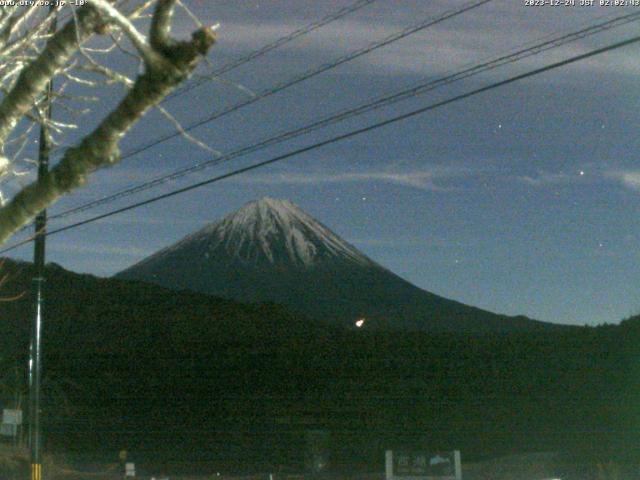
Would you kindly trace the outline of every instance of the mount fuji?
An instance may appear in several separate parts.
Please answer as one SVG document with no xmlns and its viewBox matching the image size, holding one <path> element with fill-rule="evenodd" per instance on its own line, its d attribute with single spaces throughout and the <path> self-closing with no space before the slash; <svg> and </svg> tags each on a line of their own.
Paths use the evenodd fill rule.
<svg viewBox="0 0 640 480">
<path fill-rule="evenodd" d="M 179 290 L 193 290 L 246 302 L 271 302 L 285 305 L 310 317 L 334 324 L 381 329 L 464 332 L 473 333 L 523 331 L 556 327 L 551 324 L 520 317 L 507 317 L 462 304 L 420 289 L 375 262 L 289 201 L 265 198 L 247 204 L 237 211 L 210 225 L 117 274 L 117 278 L 144 281 Z"/>
</svg>

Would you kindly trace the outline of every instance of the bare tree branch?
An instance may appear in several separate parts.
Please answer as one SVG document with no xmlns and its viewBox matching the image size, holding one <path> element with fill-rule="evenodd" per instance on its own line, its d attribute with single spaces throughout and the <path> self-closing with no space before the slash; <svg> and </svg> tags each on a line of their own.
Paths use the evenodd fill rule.
<svg viewBox="0 0 640 480">
<path fill-rule="evenodd" d="M 29 111 L 52 77 L 67 63 L 78 48 L 78 40 L 83 41 L 101 24 L 100 13 L 87 4 L 79 9 L 76 22 L 69 22 L 48 41 L 44 50 L 37 59 L 23 69 L 14 87 L 7 95 L 0 104 L 0 143 L 4 143 L 21 118 Z"/>
<path fill-rule="evenodd" d="M 151 45 L 149 45 L 146 39 L 127 18 L 114 7 L 105 0 L 88 0 L 92 5 L 101 12 L 104 18 L 108 21 L 117 25 L 123 31 L 140 54 L 146 64 L 157 67 L 161 67 L 163 60 L 162 56 Z M 159 4 L 154 19 L 161 9 Z"/>
<path fill-rule="evenodd" d="M 7 240 L 14 232 L 27 223 L 39 212 L 50 205 L 63 195 L 85 183 L 89 174 L 99 168 L 112 165 L 120 160 L 119 142 L 140 118 L 190 75 L 215 41 L 215 27 L 203 27 L 195 31 L 190 41 L 177 41 L 169 36 L 171 15 L 176 0 L 158 0 L 153 16 L 149 42 L 122 13 L 105 0 L 89 0 L 88 8 L 83 7 L 77 11 L 77 22 L 68 24 L 51 38 L 40 56 L 22 71 L 15 86 L 0 105 L 0 144 L 4 143 L 10 132 L 36 101 L 48 80 L 68 62 L 79 47 L 78 43 L 86 39 L 98 28 L 103 29 L 103 22 L 107 21 L 124 32 L 143 58 L 145 71 L 135 79 L 131 88 L 116 108 L 104 118 L 97 128 L 82 139 L 76 146 L 69 148 L 52 170 L 38 181 L 25 187 L 0 209 L 0 244 Z"/>
<path fill-rule="evenodd" d="M 155 13 L 153 17 L 150 29 L 150 37 L 151 45 L 156 49 L 161 51 L 164 47 L 168 46 L 171 41 L 170 36 L 172 18 L 176 0 L 159 0 L 159 2 Z"/>
</svg>

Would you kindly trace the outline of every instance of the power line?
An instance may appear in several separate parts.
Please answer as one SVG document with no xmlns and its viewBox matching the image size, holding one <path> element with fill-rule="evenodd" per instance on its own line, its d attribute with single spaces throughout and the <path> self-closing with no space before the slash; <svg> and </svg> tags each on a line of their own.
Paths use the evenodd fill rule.
<svg viewBox="0 0 640 480">
<path fill-rule="evenodd" d="M 374 124 L 363 127 L 286 153 L 267 160 L 198 182 L 182 188 L 99 215 L 47 232 L 46 237 L 85 225 L 93 222 L 174 196 L 207 185 L 290 158 L 331 144 L 336 143 L 427 112 L 482 93 L 574 63 L 636 43 L 640 42 L 640 36 L 636 36 L 629 39 L 557 62 L 490 84 L 433 104 L 428 105 Z M 0 251 L 3 254 L 33 240 L 27 239 Z"/>
<path fill-rule="evenodd" d="M 344 7 L 320 19 L 279 38 L 272 42 L 246 55 L 231 61 L 210 73 L 206 78 L 195 81 L 176 90 L 163 99 L 163 103 L 188 92 L 207 82 L 251 61 L 300 37 L 340 19 L 349 14 L 357 11 L 373 3 L 378 0 L 358 0 L 352 4 Z M 60 147 L 52 150 L 52 153 L 59 151 Z"/>
<path fill-rule="evenodd" d="M 319 20 L 296 30 L 248 54 L 230 62 L 211 72 L 210 76 L 215 77 L 220 76 L 253 60 L 300 37 L 329 24 L 372 3 L 377 0 L 359 0 L 354 3 L 326 16 Z M 192 83 L 176 90 L 166 97 L 166 101 L 183 94 L 210 80 L 208 77 Z"/>
<path fill-rule="evenodd" d="M 458 72 L 388 95 L 380 97 L 357 107 L 340 111 L 324 118 L 302 127 L 282 133 L 252 145 L 240 148 L 221 157 L 215 158 L 187 167 L 179 169 L 146 182 L 121 190 L 115 193 L 54 215 L 50 219 L 62 218 L 94 208 L 182 177 L 209 167 L 217 165 L 262 149 L 348 119 L 392 104 L 435 89 L 503 66 L 606 30 L 640 19 L 640 11 L 614 18 L 556 38 L 543 42 L 468 68 Z"/>
<path fill-rule="evenodd" d="M 192 124 L 180 131 L 175 131 L 125 153 L 121 156 L 120 161 L 127 159 L 162 143 L 172 139 L 201 126 L 216 120 L 243 107 L 254 103 L 329 70 L 367 54 L 377 49 L 385 46 L 456 16 L 481 6 L 493 0 L 477 0 L 454 9 L 449 10 L 436 17 L 431 17 L 417 24 L 390 35 L 379 41 L 345 55 L 331 62 L 323 64 L 293 78 L 280 83 L 256 96 L 217 112 Z M 71 213 L 68 211 L 50 218 L 59 218 Z"/>
<path fill-rule="evenodd" d="M 311 32 L 338 20 L 347 15 L 357 11 L 373 3 L 378 0 L 358 0 L 351 4 L 341 8 L 334 12 L 318 20 L 296 30 L 248 54 L 230 62 L 217 69 L 210 74 L 213 77 L 220 76 L 259 57 L 292 41 Z M 174 91 L 162 101 L 164 102 L 187 92 L 210 80 L 210 77 Z M 71 14 L 58 20 L 65 21 L 70 19 L 73 15 Z M 57 152 L 60 148 L 49 149 L 51 154 Z M 124 155 L 122 159 L 135 154 L 139 152 Z"/>
<path fill-rule="evenodd" d="M 279 83 L 257 95 L 213 114 L 190 125 L 181 131 L 177 130 L 173 132 L 123 154 L 121 160 L 134 156 L 159 144 L 179 136 L 184 132 L 188 132 L 200 126 L 213 121 L 246 106 L 280 92 L 286 89 L 369 53 L 454 17 L 488 3 L 493 0 L 477 0 L 454 9 L 450 10 L 436 17 L 431 17 L 415 25 L 408 27 L 381 40 L 347 54 L 335 60 L 311 69 L 297 76 Z"/>
</svg>

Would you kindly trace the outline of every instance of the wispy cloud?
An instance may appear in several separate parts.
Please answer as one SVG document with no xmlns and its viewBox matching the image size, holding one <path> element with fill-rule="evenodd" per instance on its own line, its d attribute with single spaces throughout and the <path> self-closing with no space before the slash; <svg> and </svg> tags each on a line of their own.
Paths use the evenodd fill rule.
<svg viewBox="0 0 640 480">
<path fill-rule="evenodd" d="M 361 57 L 352 65 L 369 70 L 374 67 L 376 72 L 384 74 L 396 73 L 423 74 L 450 69 L 484 56 L 495 47 L 503 45 L 508 39 L 507 33 L 498 33 L 501 39 L 496 39 L 496 32 L 488 29 L 472 31 L 472 33 L 433 28 L 428 35 L 414 35 Z M 338 24 L 328 25 L 303 41 L 290 43 L 285 48 L 290 51 L 303 50 L 317 56 L 329 55 L 337 57 L 348 51 L 354 51 L 384 40 L 406 28 L 408 24 L 378 23 L 346 20 Z M 227 26 L 232 33 L 227 40 L 229 49 L 251 50 L 257 45 L 268 43 L 277 38 L 285 35 L 292 30 L 289 22 L 275 24 L 271 23 L 262 24 L 238 23 Z M 442 40 L 435 45 L 432 38 Z M 345 44 L 351 47 L 345 50 Z"/>
<path fill-rule="evenodd" d="M 54 245 L 47 247 L 53 251 L 65 253 L 73 252 L 74 254 L 119 256 L 134 257 L 138 257 L 147 255 L 151 253 L 148 249 L 143 249 L 130 246 L 123 246 L 99 244 L 94 244 L 67 243 L 59 245 Z"/>
<path fill-rule="evenodd" d="M 607 177 L 621 183 L 624 186 L 630 189 L 640 191 L 640 170 L 631 170 L 629 171 L 611 171 L 606 173 Z"/>
<path fill-rule="evenodd" d="M 441 73 L 507 53 L 506 45 L 512 45 L 513 50 L 549 39 L 549 35 L 558 36 L 584 28 L 587 18 L 592 25 L 594 19 L 580 14 L 563 18 L 562 24 L 549 15 L 539 12 L 532 16 L 528 10 L 525 17 L 520 7 L 505 8 L 501 5 L 497 10 L 481 9 L 474 12 L 473 20 L 466 23 L 464 30 L 456 22 L 444 22 L 359 58 L 353 65 L 380 74 L 428 74 Z M 284 48 L 289 51 L 303 50 L 313 57 L 336 56 L 361 48 L 382 40 L 417 23 L 415 15 L 420 19 L 425 19 L 429 16 L 423 10 L 407 8 L 400 17 L 396 16 L 385 21 L 365 19 L 361 20 L 344 19 L 340 22 L 326 26 L 301 40 L 289 43 Z M 239 50 L 244 52 L 273 41 L 291 32 L 291 20 L 286 18 L 280 21 L 269 21 L 256 23 L 235 21 L 225 25 L 225 39 L 218 47 L 227 51 L 232 55 Z M 574 74 L 586 71 L 602 71 L 633 75 L 640 75 L 640 62 L 632 55 L 625 51 L 615 51 L 604 57 L 595 57 L 576 64 Z M 564 59 L 587 52 L 597 45 L 586 39 L 557 48 L 552 53 L 543 55 L 544 61 Z M 496 28 L 496 15 L 500 15 L 505 24 L 511 23 L 517 25 L 516 29 Z M 530 56 L 519 63 L 529 68 L 539 65 L 540 60 Z M 629 31 L 633 27 L 620 28 L 620 36 Z M 430 14 L 436 15 L 435 8 Z"/>
<path fill-rule="evenodd" d="M 416 247 L 463 248 L 475 246 L 475 243 L 467 242 L 462 242 L 459 240 L 451 240 L 443 238 L 436 238 L 425 236 L 417 236 L 415 237 L 385 238 L 355 238 L 349 239 L 350 243 L 363 247 L 378 247 L 391 248 L 395 247 L 399 248 Z"/>
<path fill-rule="evenodd" d="M 530 175 L 517 176 L 515 179 L 520 182 L 535 187 L 542 187 L 550 185 L 556 185 L 573 183 L 580 178 L 580 174 L 553 173 L 547 172 L 540 172 L 534 176 Z"/>
<path fill-rule="evenodd" d="M 364 172 L 322 173 L 289 173 L 252 175 L 236 177 L 234 181 L 242 183 L 252 184 L 275 185 L 279 184 L 302 185 L 333 184 L 362 183 L 367 182 L 380 182 L 391 183 L 426 191 L 451 191 L 450 187 L 444 187 L 436 183 L 436 179 L 455 176 L 454 174 L 437 171 L 427 171 L 421 170 L 408 172 L 386 172 L 382 171 Z"/>
<path fill-rule="evenodd" d="M 372 247 L 411 247 L 424 246 L 427 241 L 423 238 L 399 238 L 395 239 L 383 238 L 356 238 L 352 239 L 349 239 L 350 243 L 361 246 Z"/>
<path fill-rule="evenodd" d="M 640 191 L 640 170 L 611 170 L 605 171 L 599 170 L 595 170 L 585 167 L 584 171 L 579 170 L 571 174 L 563 173 L 559 173 L 541 172 L 536 175 L 528 176 L 528 175 L 513 177 L 518 181 L 534 187 L 543 187 L 547 186 L 577 184 L 583 182 L 594 183 L 608 181 L 617 183 L 629 189 Z"/>
</svg>

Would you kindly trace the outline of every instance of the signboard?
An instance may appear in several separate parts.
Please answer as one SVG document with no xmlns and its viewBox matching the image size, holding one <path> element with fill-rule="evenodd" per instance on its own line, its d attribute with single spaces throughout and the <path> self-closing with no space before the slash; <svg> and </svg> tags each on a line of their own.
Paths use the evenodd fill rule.
<svg viewBox="0 0 640 480">
<path fill-rule="evenodd" d="M 136 476 L 135 469 L 135 465 L 136 464 L 127 462 L 126 464 L 125 462 L 125 477 L 134 477 Z"/>
<path fill-rule="evenodd" d="M 0 425 L 0 436 L 5 436 L 16 437 L 18 430 L 18 426 L 22 424 L 22 411 L 18 409 L 3 409 L 2 417 L 2 421 Z"/>
<path fill-rule="evenodd" d="M 460 451 L 456 451 L 443 453 L 430 453 L 426 451 L 386 451 L 386 480 L 462 480 Z"/>
<path fill-rule="evenodd" d="M 22 425 L 22 410 L 18 409 L 3 409 L 2 422 L 3 424 L 16 425 Z"/>
<path fill-rule="evenodd" d="M 315 429 L 305 431 L 306 442 L 305 465 L 307 472 L 314 473 L 319 473 L 327 469 L 329 462 L 331 446 L 331 437 L 329 431 L 320 429 Z"/>
<path fill-rule="evenodd" d="M 6 436 L 15 437 L 17 434 L 17 425 L 8 424 L 2 423 L 4 424 L 0 424 L 0 435 L 2 436 Z"/>
</svg>

